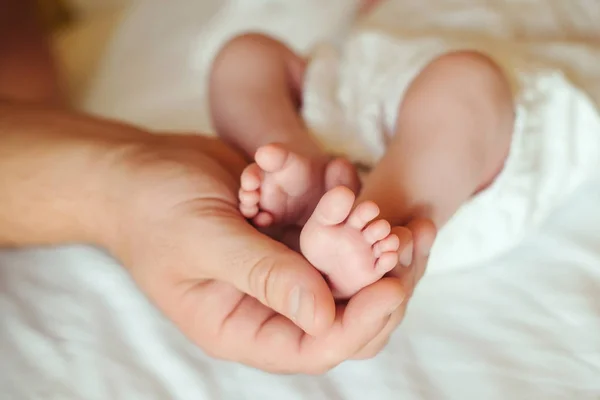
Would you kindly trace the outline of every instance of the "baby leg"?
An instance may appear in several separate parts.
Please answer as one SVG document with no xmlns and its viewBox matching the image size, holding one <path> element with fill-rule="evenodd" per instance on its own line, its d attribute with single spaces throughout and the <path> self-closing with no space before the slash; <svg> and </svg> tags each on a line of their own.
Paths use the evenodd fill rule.
<svg viewBox="0 0 600 400">
<path fill-rule="evenodd" d="M 430 218 L 440 228 L 446 223 L 462 204 L 478 191 L 491 183 L 502 169 L 509 152 L 514 124 L 514 107 L 511 89 L 507 78 L 496 64 L 486 56 L 476 52 L 465 51 L 446 54 L 431 62 L 411 84 L 400 107 L 394 134 L 385 155 L 369 176 L 359 200 L 374 200 L 381 209 L 382 215 L 394 225 L 404 224 L 416 216 Z"/>
<path fill-rule="evenodd" d="M 313 137 L 309 135 L 298 112 L 301 101 L 301 93 L 306 62 L 283 44 L 269 37 L 257 34 L 246 34 L 235 38 L 226 44 L 217 56 L 211 69 L 209 92 L 212 119 L 218 135 L 252 157 L 260 147 L 272 143 L 279 143 L 307 157 L 313 158 L 322 156 L 322 152 Z"/>
<path fill-rule="evenodd" d="M 249 34 L 235 38 L 224 47 L 215 60 L 210 79 L 210 99 L 213 122 L 219 136 L 240 149 L 255 161 L 244 172 L 241 178 L 240 211 L 258 225 L 267 226 L 274 222 L 285 224 L 303 224 L 326 189 L 338 185 L 347 185 L 357 190 L 358 180 L 351 165 L 343 160 L 330 160 L 307 130 L 299 114 L 305 61 L 280 42 L 259 34 Z"/>
<path fill-rule="evenodd" d="M 511 91 L 507 80 L 498 67 L 485 56 L 472 52 L 457 52 L 442 56 L 430 63 L 411 84 L 400 107 L 394 136 L 385 155 L 369 176 L 357 201 L 356 211 L 364 204 L 376 203 L 379 209 L 379 216 L 390 222 L 392 226 L 404 225 L 417 217 L 429 218 L 440 228 L 468 198 L 491 182 L 501 170 L 509 151 L 514 119 Z M 371 240 L 357 240 L 338 229 L 336 251 L 332 251 L 318 233 L 324 231 L 332 235 L 331 226 L 340 227 L 349 221 L 326 221 L 321 215 L 327 211 L 318 209 L 306 224 L 301 237 L 302 251 L 306 258 L 324 273 L 342 296 L 350 296 L 361 288 L 374 282 L 396 265 L 378 262 L 382 251 L 380 242 Z M 385 253 L 406 247 L 395 239 L 382 238 Z M 371 235 L 371 224 L 361 230 L 363 237 Z"/>
</svg>

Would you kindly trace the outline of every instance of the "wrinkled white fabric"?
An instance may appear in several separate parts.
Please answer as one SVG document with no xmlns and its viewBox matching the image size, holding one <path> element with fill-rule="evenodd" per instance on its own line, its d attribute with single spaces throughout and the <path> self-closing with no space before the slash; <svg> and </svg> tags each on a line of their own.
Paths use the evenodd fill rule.
<svg viewBox="0 0 600 400">
<path fill-rule="evenodd" d="M 511 150 L 503 170 L 492 186 L 480 193 L 459 209 L 455 216 L 441 229 L 433 249 L 429 269 L 429 273 L 481 263 L 509 250 L 540 224 L 580 185 L 594 174 L 600 165 L 600 116 L 591 99 L 571 82 L 563 72 L 537 59 L 528 47 L 499 40 L 466 39 L 451 35 L 425 36 L 412 36 L 375 26 L 375 20 L 370 19 L 368 26 L 357 30 L 338 50 L 333 46 L 323 45 L 314 52 L 306 75 L 303 116 L 310 128 L 329 151 L 349 156 L 352 160 L 373 166 L 384 153 L 390 135 L 394 130 L 400 105 L 406 90 L 423 68 L 437 57 L 449 52 L 460 50 L 476 50 L 488 55 L 502 67 L 512 85 L 515 97 L 516 117 Z"/>
</svg>

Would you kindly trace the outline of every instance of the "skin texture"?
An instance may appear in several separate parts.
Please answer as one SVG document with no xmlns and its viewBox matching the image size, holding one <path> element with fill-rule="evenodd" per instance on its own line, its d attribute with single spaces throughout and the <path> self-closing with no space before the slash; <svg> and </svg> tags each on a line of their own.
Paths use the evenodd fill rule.
<svg viewBox="0 0 600 400">
<path fill-rule="evenodd" d="M 428 220 L 418 220 L 401 232 L 413 241 L 413 263 L 355 294 L 346 304 L 337 306 L 325 280 L 302 256 L 254 229 L 238 211 L 239 176 L 248 161 L 224 142 L 193 134 L 179 135 L 145 131 L 126 125 L 82 115 L 68 109 L 50 55 L 41 36 L 26 21 L 33 21 L 22 0 L 0 0 L 0 7 L 11 35 L 0 35 L 0 94 L 0 245 L 7 247 L 88 243 L 104 247 L 123 263 L 144 293 L 194 342 L 212 356 L 279 373 L 321 373 L 348 359 L 372 357 L 380 351 L 401 319 L 416 282 L 422 274 L 436 229 Z"/>
<path fill-rule="evenodd" d="M 398 107 L 397 120 L 385 154 L 365 179 L 361 191 L 353 165 L 341 159 L 330 161 L 300 118 L 304 61 L 281 42 L 260 34 L 244 34 L 226 44 L 215 61 L 210 79 L 212 115 L 219 134 L 254 161 L 240 175 L 239 210 L 257 227 L 284 230 L 301 229 L 298 249 L 307 260 L 326 276 L 337 298 L 346 299 L 379 279 L 399 264 L 410 265 L 412 238 L 399 229 L 416 218 L 430 218 L 437 227 L 442 227 L 459 208 L 479 190 L 491 182 L 502 168 L 510 147 L 514 121 L 512 95 L 507 78 L 490 58 L 474 51 L 460 51 L 444 54 L 431 61 L 414 79 Z"/>
<path fill-rule="evenodd" d="M 373 356 L 383 345 L 403 314 L 417 274 L 423 269 L 433 234 L 433 227 L 425 221 L 405 232 L 416 236 L 414 268 L 398 271 L 408 275 L 384 279 L 358 293 L 345 306 L 335 307 L 333 296 L 320 274 L 297 253 L 256 231 L 237 210 L 237 179 L 245 163 L 242 157 L 221 142 L 194 135 L 154 135 L 123 125 L 36 106 L 18 105 L 0 107 L 0 149 L 11 148 L 0 161 L 0 240 L 6 247 L 83 242 L 104 246 L 125 265 L 142 290 L 188 337 L 212 356 L 243 363 L 273 372 L 290 373 L 321 373 L 349 358 Z M 299 288 L 305 295 L 297 298 Z"/>
</svg>

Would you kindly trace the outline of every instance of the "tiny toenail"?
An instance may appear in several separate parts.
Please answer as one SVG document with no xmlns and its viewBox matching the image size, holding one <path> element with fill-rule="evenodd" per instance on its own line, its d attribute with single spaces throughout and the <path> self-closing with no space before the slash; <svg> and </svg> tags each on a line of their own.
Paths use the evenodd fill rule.
<svg viewBox="0 0 600 400">
<path fill-rule="evenodd" d="M 404 266 L 410 266 L 412 262 L 413 257 L 412 250 L 412 246 L 408 246 L 408 247 L 404 249 L 400 255 L 399 260 L 401 265 Z"/>
</svg>

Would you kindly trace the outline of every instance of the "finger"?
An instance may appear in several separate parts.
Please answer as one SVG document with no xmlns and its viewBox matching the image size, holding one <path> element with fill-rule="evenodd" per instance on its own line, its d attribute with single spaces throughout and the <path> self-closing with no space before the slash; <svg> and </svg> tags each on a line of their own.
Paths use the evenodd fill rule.
<svg viewBox="0 0 600 400">
<path fill-rule="evenodd" d="M 420 257 L 416 259 L 415 263 L 408 268 L 402 266 L 399 280 L 405 292 L 405 299 L 401 306 L 393 313 L 385 327 L 373 340 L 357 352 L 352 359 L 366 359 L 374 357 L 382 351 L 389 341 L 390 337 L 404 318 L 411 299 L 414 293 L 415 286 L 418 282 L 417 271 L 425 270 L 425 266 L 427 262 L 427 257 Z"/>
<path fill-rule="evenodd" d="M 308 335 L 291 321 L 275 312 L 250 296 L 243 296 L 233 286 L 217 281 L 195 285 L 192 290 L 187 290 L 183 298 L 173 304 L 181 317 L 176 321 L 188 336 L 202 347 L 210 356 L 242 363 L 266 371 L 280 373 L 321 373 L 348 359 L 360 349 L 377 337 L 384 328 L 395 307 L 402 302 L 402 289 L 397 279 L 386 278 L 364 289 L 352 299 L 346 307 L 340 306 L 332 327 L 327 333 L 317 337 Z"/>
<path fill-rule="evenodd" d="M 386 325 L 378 335 L 370 342 L 356 353 L 351 359 L 360 360 L 369 359 L 376 356 L 385 348 L 389 341 L 392 333 L 396 330 L 398 326 L 405 316 L 409 298 L 399 307 L 397 311 L 392 314 Z"/>
<path fill-rule="evenodd" d="M 402 301 L 401 288 L 395 280 L 386 278 L 365 289 L 351 299 L 347 306 L 339 306 L 335 321 L 331 329 L 324 335 L 315 337 L 304 334 L 279 316 L 274 316 L 263 325 L 253 338 L 253 344 L 239 347 L 246 349 L 246 359 L 255 366 L 261 368 L 267 367 L 278 372 L 298 372 L 312 374 L 323 373 L 346 360 L 379 335 L 394 311 Z M 256 365 L 256 360 L 260 360 L 260 365 Z M 239 342 L 239 330 L 237 334 Z"/>
<path fill-rule="evenodd" d="M 404 234 L 406 229 L 410 231 L 412 238 L 412 251 L 411 268 L 407 268 L 397 267 L 390 275 L 402 278 L 401 277 L 408 275 L 414 276 L 414 280 L 412 286 L 412 290 L 424 274 L 430 252 L 437 233 L 435 226 L 432 221 L 425 219 L 416 219 L 407 224 L 406 228 L 393 228 L 393 232 L 400 236 Z"/>
<path fill-rule="evenodd" d="M 400 244 L 398 248 L 399 261 L 400 263 L 397 267 L 407 267 L 411 265 L 413 260 L 413 249 L 414 251 L 412 232 L 408 228 L 404 227 L 395 227 L 390 231 L 398 237 Z"/>
<path fill-rule="evenodd" d="M 425 220 L 416 220 L 407 225 L 412 237 L 414 237 L 413 260 L 412 264 L 408 267 L 401 266 L 396 269 L 394 274 L 400 281 L 400 283 L 404 289 L 406 296 L 405 300 L 395 313 L 391 317 L 386 326 L 377 337 L 358 352 L 353 358 L 360 359 L 371 358 L 378 354 L 386 345 L 391 335 L 403 319 L 408 305 L 411 299 L 417 284 L 424 274 L 427 264 L 431 248 L 436 235 L 435 227 L 431 221 Z M 402 234 L 397 231 L 396 234 Z"/>
<path fill-rule="evenodd" d="M 270 308 L 290 319 L 309 334 L 318 335 L 329 329 L 335 316 L 335 305 L 331 292 L 321 274 L 306 261 L 302 256 L 283 245 L 261 234 L 239 217 L 215 222 L 209 231 L 211 236 L 203 241 L 203 251 L 196 256 L 206 264 L 213 266 L 210 278 L 229 283 L 241 291 L 248 294 Z"/>
<path fill-rule="evenodd" d="M 384 278 L 357 293 L 349 302 L 345 308 L 341 319 L 337 319 L 329 333 L 325 336 L 317 338 L 304 337 L 301 346 L 301 350 L 304 354 L 302 368 L 310 371 L 310 367 L 315 360 L 322 370 L 327 370 L 349 359 L 361 349 L 376 338 L 387 325 L 390 318 L 402 304 L 404 295 L 402 288 L 396 279 Z"/>
<path fill-rule="evenodd" d="M 389 279 L 397 279 L 403 288 L 405 295 L 405 299 L 401 305 L 391 316 L 388 322 L 382 331 L 370 342 L 358 351 L 352 358 L 355 359 L 366 359 L 374 357 L 387 345 L 392 334 L 397 328 L 404 318 L 408 306 L 414 292 L 415 284 L 415 271 L 424 269 L 423 264 L 427 263 L 427 257 L 418 257 L 412 265 L 408 267 L 400 267 L 400 273 L 401 277 Z"/>
</svg>

